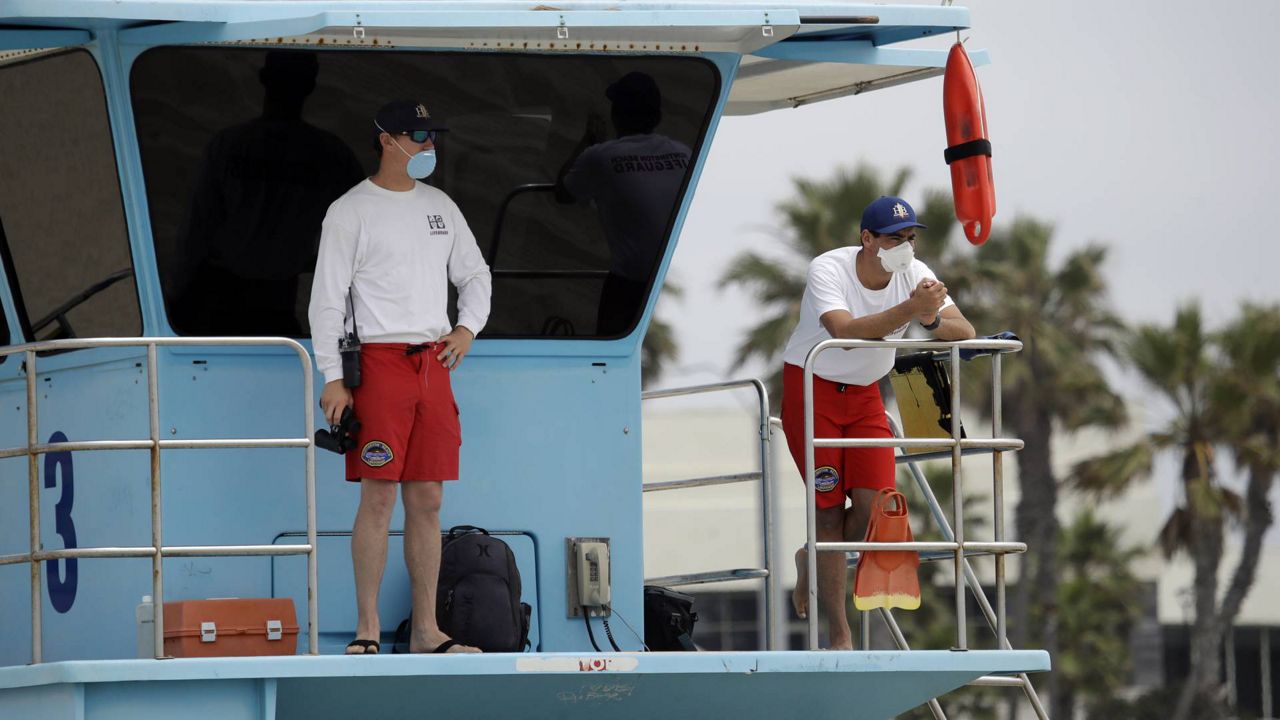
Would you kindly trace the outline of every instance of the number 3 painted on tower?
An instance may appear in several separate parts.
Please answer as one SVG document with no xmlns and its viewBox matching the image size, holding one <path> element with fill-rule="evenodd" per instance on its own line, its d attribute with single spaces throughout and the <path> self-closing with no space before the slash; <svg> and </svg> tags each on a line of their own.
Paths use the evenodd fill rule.
<svg viewBox="0 0 1280 720">
<path fill-rule="evenodd" d="M 63 450 L 46 454 L 44 461 L 44 488 L 56 488 L 60 474 L 63 489 L 55 508 L 55 530 L 62 539 L 65 548 L 72 549 L 77 547 L 76 533 L 71 514 L 74 500 L 74 477 L 71 452 Z M 49 596 L 54 609 L 60 613 L 67 613 L 74 603 L 78 581 L 77 558 L 68 558 L 64 561 L 65 577 L 60 571 L 57 559 L 47 559 L 46 574 Z M 57 431 L 49 438 L 49 443 L 68 442 L 67 436 L 63 432 Z"/>
</svg>

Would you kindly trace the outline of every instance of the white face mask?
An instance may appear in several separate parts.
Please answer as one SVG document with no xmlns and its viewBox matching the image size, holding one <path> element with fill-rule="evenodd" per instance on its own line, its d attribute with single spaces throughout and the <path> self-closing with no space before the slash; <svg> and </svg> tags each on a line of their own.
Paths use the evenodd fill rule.
<svg viewBox="0 0 1280 720">
<path fill-rule="evenodd" d="M 911 242 L 905 241 L 890 249 L 882 248 L 878 251 L 877 255 L 881 262 L 882 266 L 887 272 L 894 273 L 906 271 L 911 265 L 914 259 L 914 250 Z"/>
</svg>

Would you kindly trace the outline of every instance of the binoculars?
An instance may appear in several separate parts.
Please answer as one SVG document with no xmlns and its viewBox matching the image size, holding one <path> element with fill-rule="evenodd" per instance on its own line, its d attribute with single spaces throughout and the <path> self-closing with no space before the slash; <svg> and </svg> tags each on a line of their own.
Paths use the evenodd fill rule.
<svg viewBox="0 0 1280 720">
<path fill-rule="evenodd" d="M 339 454 L 344 454 L 358 445 L 355 435 L 360 428 L 360 424 L 355 415 L 353 408 L 348 406 L 343 412 L 338 424 L 330 426 L 328 430 L 320 429 L 315 432 L 314 439 L 316 446 Z"/>
</svg>

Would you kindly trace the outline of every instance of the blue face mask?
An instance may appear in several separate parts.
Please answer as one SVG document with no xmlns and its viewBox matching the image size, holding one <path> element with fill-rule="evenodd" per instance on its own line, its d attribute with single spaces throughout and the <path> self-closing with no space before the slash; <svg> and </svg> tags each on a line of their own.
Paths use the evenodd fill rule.
<svg viewBox="0 0 1280 720">
<path fill-rule="evenodd" d="M 417 179 L 424 179 L 432 174 L 437 164 L 437 158 L 434 148 L 421 151 L 412 155 L 406 167 L 407 174 L 411 177 Z M 405 152 L 402 147 L 402 152 Z"/>
<path fill-rule="evenodd" d="M 436 154 L 434 148 L 424 150 L 411 155 L 393 138 L 393 142 L 400 151 L 410 158 L 406 168 L 407 175 L 415 179 L 424 179 L 432 174 L 437 164 Z M 385 132 L 380 125 L 374 125 Z"/>
</svg>

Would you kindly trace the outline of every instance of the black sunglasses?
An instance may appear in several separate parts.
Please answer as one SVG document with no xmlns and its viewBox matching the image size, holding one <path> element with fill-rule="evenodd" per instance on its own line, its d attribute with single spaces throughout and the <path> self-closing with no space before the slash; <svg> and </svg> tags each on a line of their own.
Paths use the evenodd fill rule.
<svg viewBox="0 0 1280 720">
<path fill-rule="evenodd" d="M 429 141 L 434 142 L 437 136 L 437 130 L 415 130 L 399 133 L 402 135 L 408 136 L 414 143 L 421 144 Z"/>
</svg>

